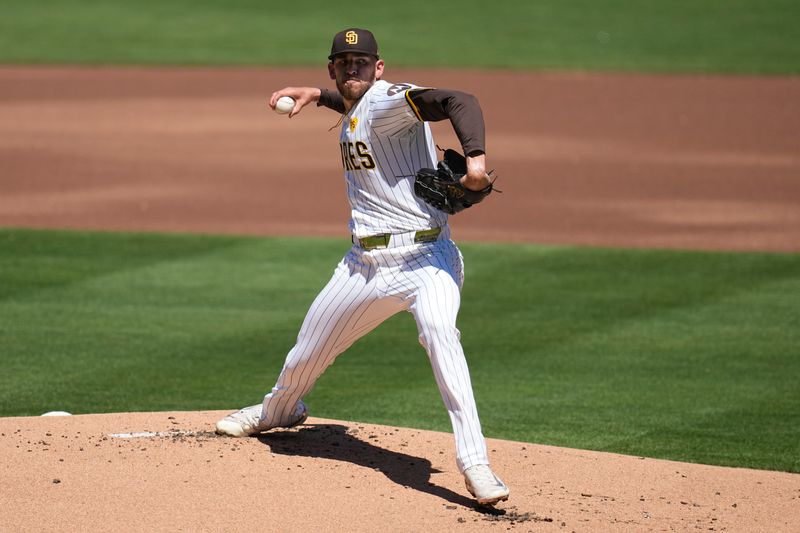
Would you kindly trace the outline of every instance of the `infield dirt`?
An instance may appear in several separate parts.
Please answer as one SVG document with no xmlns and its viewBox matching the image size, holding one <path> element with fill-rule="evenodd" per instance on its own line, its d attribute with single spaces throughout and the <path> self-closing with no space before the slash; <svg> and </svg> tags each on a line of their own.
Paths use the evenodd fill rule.
<svg viewBox="0 0 800 533">
<path fill-rule="evenodd" d="M 493 465 L 512 489 L 511 499 L 492 510 L 478 509 L 470 499 L 455 465 L 451 434 L 312 418 L 296 429 L 270 432 L 258 438 L 233 439 L 213 434 L 214 422 L 228 412 L 130 413 L 60 417 L 0 418 L 0 456 L 2 463 L 0 521 L 3 531 L 567 531 L 800 531 L 800 476 L 794 474 L 705 466 L 488 439 Z"/>
<path fill-rule="evenodd" d="M 800 78 L 601 75 L 542 73 L 411 71 L 387 68 L 387 80 L 467 90 L 480 97 L 487 124 L 487 163 L 498 171 L 497 187 L 505 192 L 451 220 L 456 240 L 495 240 L 513 242 L 710 249 L 800 251 Z M 341 236 L 346 240 L 348 214 L 336 130 L 338 115 L 326 109 L 306 109 L 293 119 L 273 113 L 265 106 L 269 93 L 288 84 L 327 85 L 325 70 L 48 68 L 0 67 L 0 159 L 3 163 L 0 202 L 0 225 L 225 233 Z M 436 124 L 437 143 L 443 147 L 458 146 L 448 125 Z"/>
<path fill-rule="evenodd" d="M 195 413 L 144 413 L 0 419 L 0 531 L 218 531 L 225 530 L 288 531 L 451 531 L 800 531 L 800 475 L 686 464 L 489 439 L 493 466 L 511 487 L 511 499 L 491 513 L 475 509 L 454 466 L 452 435 L 312 418 L 303 428 L 234 441 L 212 434 L 213 424 L 224 412 Z M 456 240 L 800 252 L 800 78 L 599 75 L 543 73 L 411 71 L 388 68 L 387 79 L 471 91 L 480 97 L 487 120 L 489 164 L 497 169 L 501 194 L 451 220 Z M 347 210 L 333 113 L 309 108 L 289 121 L 265 108 L 270 92 L 287 84 L 325 84 L 324 70 L 47 68 L 1 67 L 0 72 L 0 226 L 11 226 L 282 235 L 346 236 Z M 455 138 L 444 125 L 435 126 L 440 146 L 455 146 Z"/>
</svg>

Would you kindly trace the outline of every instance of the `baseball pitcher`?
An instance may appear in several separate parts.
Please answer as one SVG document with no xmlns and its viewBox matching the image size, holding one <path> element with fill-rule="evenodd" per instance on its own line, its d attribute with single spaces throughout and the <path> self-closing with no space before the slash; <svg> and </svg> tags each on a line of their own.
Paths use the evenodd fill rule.
<svg viewBox="0 0 800 533">
<path fill-rule="evenodd" d="M 447 217 L 484 200 L 494 189 L 486 171 L 484 121 L 479 103 L 471 94 L 383 80 L 385 65 L 372 32 L 352 27 L 334 36 L 327 70 L 338 91 L 308 87 L 288 87 L 271 94 L 270 105 L 274 110 L 281 97 L 291 97 L 295 103 L 288 113 L 291 118 L 312 103 L 341 113 L 339 140 L 341 160 L 351 212 L 349 227 L 353 244 L 311 306 L 275 384 L 262 403 L 237 411 L 217 422 L 217 432 L 238 437 L 302 423 L 308 414 L 303 399 L 327 367 L 346 349 L 391 316 L 403 310 L 411 313 L 416 321 L 420 342 L 428 354 L 437 384 L 453 425 L 458 469 L 464 474 L 467 488 L 480 504 L 489 505 L 508 499 L 509 489 L 491 470 L 456 321 L 463 278 L 463 258 L 450 236 Z M 449 149 L 440 162 L 428 121 L 450 120 L 465 155 Z"/>
</svg>

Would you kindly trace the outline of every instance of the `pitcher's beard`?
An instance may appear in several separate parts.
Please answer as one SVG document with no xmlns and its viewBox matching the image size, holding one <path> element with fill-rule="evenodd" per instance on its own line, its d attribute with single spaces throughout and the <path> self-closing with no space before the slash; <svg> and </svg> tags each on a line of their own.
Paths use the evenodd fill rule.
<svg viewBox="0 0 800 533">
<path fill-rule="evenodd" d="M 366 82 L 359 80 L 360 82 L 356 84 L 348 84 L 347 81 L 341 82 L 337 81 L 337 88 L 345 99 L 353 102 L 358 100 L 367 92 L 374 82 Z"/>
</svg>

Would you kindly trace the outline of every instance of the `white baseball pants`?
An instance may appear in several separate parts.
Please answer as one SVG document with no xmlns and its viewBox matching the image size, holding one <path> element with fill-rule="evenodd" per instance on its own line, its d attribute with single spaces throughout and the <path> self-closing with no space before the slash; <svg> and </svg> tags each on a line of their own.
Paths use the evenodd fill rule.
<svg viewBox="0 0 800 533">
<path fill-rule="evenodd" d="M 460 304 L 460 290 L 463 283 L 463 258 L 446 229 L 436 242 L 420 244 L 398 242 L 393 236 L 388 248 L 366 251 L 355 245 L 339 264 L 331 279 L 312 304 L 299 333 L 296 344 L 287 356 L 284 366 L 272 391 L 264 397 L 262 419 L 271 425 L 285 425 L 290 419 L 297 401 L 306 395 L 326 368 L 343 352 L 357 340 L 400 311 L 410 311 L 416 320 L 420 342 L 427 351 L 438 387 L 450 417 L 455 437 L 457 465 L 461 472 L 472 465 L 489 463 L 472 389 L 468 368 L 456 326 L 456 319 Z"/>
</svg>

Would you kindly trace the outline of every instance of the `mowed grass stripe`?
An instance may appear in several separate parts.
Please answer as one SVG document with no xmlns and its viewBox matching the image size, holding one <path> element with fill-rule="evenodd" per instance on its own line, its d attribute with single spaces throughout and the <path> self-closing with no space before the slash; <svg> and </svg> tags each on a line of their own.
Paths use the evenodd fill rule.
<svg viewBox="0 0 800 533">
<path fill-rule="evenodd" d="M 463 243 L 467 277 L 459 323 L 487 436 L 724 465 L 800 471 L 800 394 L 796 385 L 800 369 L 800 255 L 639 250 Z M 227 409 L 257 402 L 272 384 L 310 304 L 350 244 L 344 239 L 268 238 L 159 234 L 131 234 L 0 229 L 0 416 L 33 415 L 56 409 L 78 413 L 125 411 Z M 450 427 L 411 316 L 403 312 L 359 341 L 331 367 L 308 397 L 313 415 L 449 431 Z"/>
<path fill-rule="evenodd" d="M 483 68 L 585 69 L 622 71 L 709 72 L 793 74 L 800 72 L 800 41 L 795 36 L 800 20 L 800 4 L 793 0 L 676 0 L 657 2 L 634 2 L 619 0 L 528 1 L 512 0 L 488 4 L 482 0 L 407 1 L 399 3 L 375 2 L 355 13 L 331 11 L 329 2 L 310 0 L 285 12 L 261 2 L 196 0 L 83 1 L 79 2 L 4 0 L 0 28 L 0 63 L 73 64 L 241 65 L 323 65 L 334 33 L 349 26 L 372 28 L 390 65 Z"/>
</svg>

